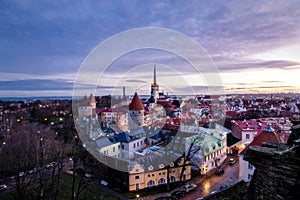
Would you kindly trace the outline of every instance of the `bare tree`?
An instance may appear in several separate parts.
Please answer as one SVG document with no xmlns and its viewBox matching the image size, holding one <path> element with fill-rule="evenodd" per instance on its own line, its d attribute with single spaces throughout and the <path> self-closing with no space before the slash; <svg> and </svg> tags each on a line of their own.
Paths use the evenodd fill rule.
<svg viewBox="0 0 300 200">
<path fill-rule="evenodd" d="M 203 135 L 196 135 L 189 137 L 185 137 L 181 138 L 182 143 L 185 145 L 185 150 L 184 150 L 181 158 L 182 160 L 182 167 L 180 175 L 180 181 L 182 181 L 184 173 L 185 169 L 186 171 L 186 166 L 189 164 L 191 164 L 191 161 L 199 151 L 201 151 L 204 145 L 204 139 Z"/>
</svg>

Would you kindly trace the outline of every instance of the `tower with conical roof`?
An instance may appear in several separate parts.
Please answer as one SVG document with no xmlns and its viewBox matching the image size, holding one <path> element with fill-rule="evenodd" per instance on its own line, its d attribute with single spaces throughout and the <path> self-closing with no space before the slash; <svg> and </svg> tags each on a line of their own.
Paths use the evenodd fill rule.
<svg viewBox="0 0 300 200">
<path fill-rule="evenodd" d="M 144 106 L 141 101 L 137 93 L 135 93 L 131 102 L 129 105 L 128 116 L 128 128 L 129 130 L 138 128 L 143 127 L 144 123 Z"/>
<path fill-rule="evenodd" d="M 159 86 L 157 82 L 156 75 L 156 67 L 154 64 L 154 70 L 153 83 L 151 85 L 151 98 L 149 98 L 153 101 L 154 99 L 154 102 L 152 102 L 150 103 L 155 103 L 159 97 Z"/>
</svg>

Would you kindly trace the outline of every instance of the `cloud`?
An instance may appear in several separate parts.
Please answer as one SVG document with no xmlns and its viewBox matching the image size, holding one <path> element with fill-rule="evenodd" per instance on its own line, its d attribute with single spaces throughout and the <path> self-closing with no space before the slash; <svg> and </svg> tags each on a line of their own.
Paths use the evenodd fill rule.
<svg viewBox="0 0 300 200">
<path fill-rule="evenodd" d="M 45 80 L 35 79 L 31 79 L 30 80 L 26 80 L 6 81 L 0 81 L 0 90 L 8 91 L 15 90 L 30 90 L 34 91 L 41 90 L 72 90 L 73 88 L 73 83 L 70 82 L 65 80 Z"/>
<path fill-rule="evenodd" d="M 29 0 L 25 1 L 3 1 L 0 8 L 0 72 L 16 74 L 9 78 L 1 76 L 2 84 L 8 84 L 8 89 L 13 85 L 9 81 L 20 80 L 21 74 L 33 74 L 41 76 L 46 80 L 49 75 L 49 82 L 53 81 L 53 86 L 56 79 L 64 79 L 60 74 L 76 74 L 81 64 L 92 49 L 101 42 L 111 36 L 120 32 L 134 28 L 152 26 L 174 29 L 191 37 L 204 47 L 216 63 L 221 73 L 226 72 L 230 73 L 234 71 L 242 73 L 246 70 L 265 69 L 263 68 L 290 70 L 299 68 L 299 63 L 291 61 L 287 59 L 266 61 L 250 59 L 251 55 L 294 44 L 299 39 L 300 31 L 300 1 L 279 1 L 275 2 L 247 1 L 240 5 L 234 1 L 212 1 L 200 2 L 192 0 L 188 1 L 166 1 L 162 2 L 144 1 L 77 1 L 70 4 L 69 2 L 39 1 Z M 112 64 L 107 73 L 116 77 L 120 77 L 133 67 L 147 63 L 161 63 L 169 66 L 182 73 L 195 73 L 186 61 L 172 54 L 152 51 L 147 53 L 143 52 L 132 54 Z M 40 77 L 27 77 L 28 81 Z M 202 72 L 210 72 L 206 67 Z M 137 79 L 135 76 L 129 79 Z"/>
<path fill-rule="evenodd" d="M 146 81 L 140 80 L 130 79 L 128 80 L 126 80 L 126 82 L 135 83 L 149 83 Z"/>
<path fill-rule="evenodd" d="M 280 60 L 267 61 L 257 60 L 252 60 L 251 62 L 247 61 L 240 61 L 240 63 L 237 62 L 233 63 L 220 63 L 219 65 L 217 64 L 219 70 L 222 72 L 240 71 L 254 69 L 261 69 L 265 68 L 274 69 L 283 69 L 287 70 L 291 69 L 295 69 L 295 67 L 299 68 L 300 63 L 292 61 Z"/>
</svg>

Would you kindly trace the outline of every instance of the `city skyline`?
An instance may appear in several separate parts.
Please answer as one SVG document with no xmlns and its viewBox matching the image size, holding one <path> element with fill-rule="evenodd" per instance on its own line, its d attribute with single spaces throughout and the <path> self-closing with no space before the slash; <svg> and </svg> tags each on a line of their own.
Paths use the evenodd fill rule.
<svg viewBox="0 0 300 200">
<path fill-rule="evenodd" d="M 61 96 L 72 95 L 73 84 L 82 63 L 88 54 L 100 43 L 112 36 L 121 32 L 136 28 L 151 27 L 158 27 L 170 29 L 183 33 L 198 42 L 206 51 L 217 66 L 226 93 L 249 93 L 300 92 L 300 84 L 297 78 L 300 66 L 300 59 L 297 53 L 300 49 L 300 9 L 300 3 L 295 1 L 273 2 L 246 2 L 242 4 L 232 1 L 221 2 L 175 1 L 154 2 L 150 1 L 82 2 L 64 2 L 4 1 L 0 9 L 0 23 L 1 27 L 0 36 L 0 96 Z M 193 70 L 185 60 L 175 55 L 161 50 L 146 49 L 128 53 L 115 60 L 101 77 L 100 93 L 107 94 L 118 85 L 113 80 L 124 80 L 118 84 L 125 85 L 129 94 L 143 86 L 141 93 L 149 94 L 152 75 L 153 63 L 158 66 L 158 81 L 166 92 L 171 88 L 170 93 L 183 94 L 189 88 L 198 88 L 200 93 L 205 84 L 194 76 Z M 179 85 L 173 83 L 178 77 L 182 80 Z M 120 95 L 122 91 L 121 87 L 117 87 Z M 200 72 L 205 76 L 209 71 Z"/>
</svg>

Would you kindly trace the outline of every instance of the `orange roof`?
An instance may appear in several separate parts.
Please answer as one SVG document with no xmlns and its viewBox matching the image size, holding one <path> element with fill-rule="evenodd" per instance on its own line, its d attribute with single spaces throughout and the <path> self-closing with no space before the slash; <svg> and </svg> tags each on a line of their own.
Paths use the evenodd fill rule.
<svg viewBox="0 0 300 200">
<path fill-rule="evenodd" d="M 129 105 L 129 110 L 144 110 L 144 106 L 141 101 L 137 93 L 136 92 L 130 104 Z"/>
<path fill-rule="evenodd" d="M 89 101 L 92 103 L 96 103 L 95 97 L 91 94 L 89 98 Z"/>
<path fill-rule="evenodd" d="M 246 154 L 246 152 L 250 146 L 262 146 L 263 142 L 269 142 L 280 143 L 280 141 L 274 132 L 263 131 L 259 133 L 254 137 L 254 138 L 252 142 L 239 154 Z"/>
<path fill-rule="evenodd" d="M 89 100 L 86 95 L 85 95 L 83 99 L 79 102 L 79 106 L 90 106 Z"/>
</svg>

